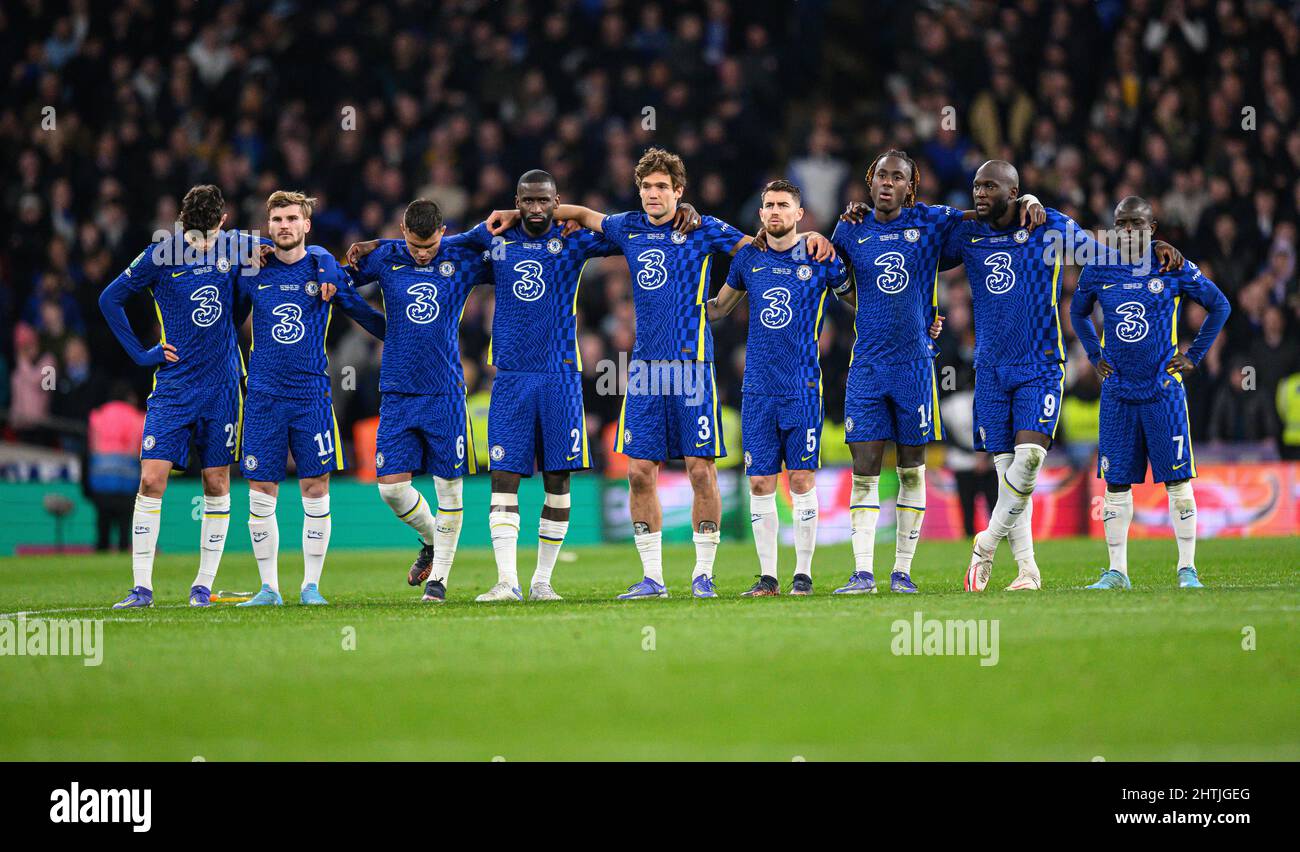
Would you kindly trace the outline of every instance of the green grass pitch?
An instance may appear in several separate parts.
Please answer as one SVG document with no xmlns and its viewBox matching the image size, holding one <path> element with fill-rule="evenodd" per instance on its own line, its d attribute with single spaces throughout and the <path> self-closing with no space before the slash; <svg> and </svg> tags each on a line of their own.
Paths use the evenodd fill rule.
<svg viewBox="0 0 1300 852">
<path fill-rule="evenodd" d="M 719 600 L 689 598 L 690 547 L 671 546 L 664 555 L 672 600 L 623 603 L 610 600 L 641 573 L 632 545 L 571 549 L 554 576 L 564 603 L 486 605 L 471 600 L 496 578 L 490 550 L 459 553 L 446 606 L 423 605 L 404 579 L 411 551 L 331 552 L 322 583 L 330 608 L 296 606 L 302 556 L 286 547 L 279 569 L 289 605 L 281 609 L 184 608 L 194 564 L 191 555 L 160 556 L 154 610 L 111 613 L 105 608 L 130 586 L 129 556 L 0 559 L 0 613 L 57 610 L 44 618 L 105 617 L 103 665 L 88 668 L 72 657 L 0 656 L 0 759 L 313 760 L 764 759 L 1155 760 L 1300 759 L 1300 580 L 1300 539 L 1201 541 L 1198 554 L 1205 591 L 1175 589 L 1172 541 L 1134 541 L 1129 549 L 1135 588 L 1128 592 L 1084 591 L 1106 554 L 1102 541 L 1042 541 L 1037 550 L 1048 588 L 1041 593 L 961 592 L 966 543 L 922 541 L 915 575 L 923 594 L 832 598 L 852 562 L 847 544 L 818 549 L 814 598 L 738 599 L 757 571 L 751 545 L 725 542 L 718 557 Z M 976 656 L 894 656 L 892 624 L 920 611 L 926 619 L 998 619 L 998 664 L 983 667 Z M 226 589 L 256 587 L 251 557 L 229 553 L 216 585 Z M 1013 576 L 1004 547 L 991 585 L 1001 589 Z M 520 548 L 523 579 L 531 573 L 533 549 Z M 893 545 L 880 543 L 876 564 L 889 566 Z M 782 548 L 783 585 L 788 585 L 792 550 Z"/>
</svg>

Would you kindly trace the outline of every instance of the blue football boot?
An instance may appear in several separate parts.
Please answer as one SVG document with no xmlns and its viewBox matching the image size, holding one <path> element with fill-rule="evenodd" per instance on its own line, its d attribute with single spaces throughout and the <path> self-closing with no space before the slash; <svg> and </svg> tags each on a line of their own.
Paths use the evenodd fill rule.
<svg viewBox="0 0 1300 852">
<path fill-rule="evenodd" d="M 255 596 L 248 600 L 237 604 L 238 607 L 266 606 L 279 606 L 283 605 L 283 600 L 279 592 L 274 590 L 267 584 L 263 584 L 260 590 Z"/>
<path fill-rule="evenodd" d="M 626 592 L 617 596 L 617 600 L 633 600 L 653 598 L 668 598 L 669 594 L 665 586 L 647 577 L 643 577 L 641 581 L 630 586 Z"/>
<path fill-rule="evenodd" d="M 865 571 L 855 571 L 847 584 L 835 590 L 833 594 L 857 595 L 862 594 L 873 594 L 877 592 L 873 574 Z"/>
<path fill-rule="evenodd" d="M 1108 569 L 1102 573 L 1098 581 L 1085 587 L 1089 589 L 1131 589 L 1131 584 L 1129 578 L 1123 573 L 1112 569 Z"/>
</svg>

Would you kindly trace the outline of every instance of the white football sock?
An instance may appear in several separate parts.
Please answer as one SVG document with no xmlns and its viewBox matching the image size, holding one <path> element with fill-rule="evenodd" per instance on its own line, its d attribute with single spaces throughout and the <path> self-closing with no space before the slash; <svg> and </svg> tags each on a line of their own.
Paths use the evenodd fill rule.
<svg viewBox="0 0 1300 852">
<path fill-rule="evenodd" d="M 459 478 L 449 480 L 434 476 L 434 480 L 438 509 L 433 542 L 434 546 L 434 558 L 429 579 L 441 581 L 445 586 L 449 577 L 463 524 L 463 480 Z"/>
<path fill-rule="evenodd" d="M 133 515 L 132 562 L 134 586 L 141 586 L 152 591 L 152 575 L 157 541 L 160 529 L 161 498 L 154 498 L 137 493 Z"/>
<path fill-rule="evenodd" d="M 761 575 L 776 579 L 778 575 L 777 571 L 779 518 L 777 513 L 775 493 L 764 495 L 750 493 L 750 499 L 752 528 Z"/>
<path fill-rule="evenodd" d="M 331 533 L 332 521 L 330 513 L 330 498 L 328 494 L 318 498 L 303 497 L 304 519 L 302 539 L 304 558 L 304 573 L 303 588 L 310 584 L 319 584 L 322 573 Z"/>
<path fill-rule="evenodd" d="M 815 487 L 802 494 L 792 492 L 796 562 L 794 573 L 806 575 L 811 578 L 811 566 L 816 544 L 819 510 L 818 498 Z"/>
<path fill-rule="evenodd" d="M 1129 530 L 1134 511 L 1132 491 L 1113 492 L 1108 490 L 1105 495 L 1102 512 L 1102 517 L 1106 541 L 1109 553 L 1109 566 L 1111 570 L 1117 571 L 1127 576 L 1127 547 Z"/>
<path fill-rule="evenodd" d="M 389 484 L 379 483 L 378 488 L 381 497 L 399 519 L 416 531 L 425 545 L 432 545 L 434 541 L 434 519 L 428 503 L 413 486 L 411 481 Z"/>
<path fill-rule="evenodd" d="M 1196 542 L 1196 505 L 1190 480 L 1175 485 L 1167 486 L 1167 490 L 1171 519 L 1177 543 L 1178 555 L 1178 568 L 1194 567 Z"/>
<path fill-rule="evenodd" d="M 1040 573 L 1035 558 L 1032 531 L 1033 501 L 1031 499 L 1025 502 L 1023 510 L 1008 535 L 1008 542 L 1019 571 L 1036 574 Z M 1015 457 L 1013 453 L 1000 453 L 995 456 L 994 462 L 999 480 L 1000 494 L 1003 487 L 1001 477 L 1005 475 Z"/>
<path fill-rule="evenodd" d="M 520 526 L 520 515 L 516 512 L 492 510 L 489 515 L 490 532 L 498 573 L 498 582 L 506 582 L 511 588 L 518 588 L 519 584 L 517 572 L 517 544 Z M 517 494 L 492 492 L 491 497 L 491 507 L 518 506 Z"/>
<path fill-rule="evenodd" d="M 896 468 L 900 484 L 900 491 L 897 499 L 896 552 L 894 571 L 909 574 L 917 545 L 924 517 L 926 502 L 925 465 L 911 468 Z"/>
<path fill-rule="evenodd" d="M 543 518 L 539 522 L 539 536 L 537 562 L 530 586 L 541 583 L 549 583 L 570 522 Z"/>
<path fill-rule="evenodd" d="M 560 521 L 543 517 L 539 522 L 539 537 L 536 567 L 529 586 L 541 583 L 549 584 L 560 551 L 569 526 L 569 520 Z M 544 498 L 544 505 L 553 509 L 569 509 L 571 504 L 571 494 L 554 494 L 547 492 Z"/>
<path fill-rule="evenodd" d="M 663 585 L 662 550 L 662 531 L 652 532 L 634 535 L 635 542 L 642 561 L 644 576 L 658 583 Z"/>
<path fill-rule="evenodd" d="M 276 513 L 277 497 L 250 489 L 249 499 L 250 513 L 248 523 L 253 550 L 262 584 L 266 585 L 278 592 L 278 553 L 279 537 Z"/>
<path fill-rule="evenodd" d="M 855 572 L 873 573 L 875 535 L 879 516 L 879 476 L 866 476 L 853 474 L 850 507 L 852 549 L 854 554 Z"/>
<path fill-rule="evenodd" d="M 206 587 L 211 591 L 226 542 L 230 517 L 231 497 L 227 494 L 220 496 L 204 496 L 204 510 L 200 528 L 201 546 L 198 572 L 192 585 Z"/>
<path fill-rule="evenodd" d="M 713 577 L 713 567 L 720 538 L 720 532 L 716 531 L 707 533 L 697 531 L 692 534 L 696 552 L 696 561 L 692 576 L 692 580 L 700 576 Z"/>
<path fill-rule="evenodd" d="M 1030 502 L 1038 474 L 1046 455 L 1046 450 L 1035 444 L 1016 445 L 1014 457 L 1005 474 L 999 477 L 999 496 L 990 518 L 986 532 L 994 543 L 1007 538 L 1012 529 L 1020 520 L 1026 504 Z"/>
</svg>

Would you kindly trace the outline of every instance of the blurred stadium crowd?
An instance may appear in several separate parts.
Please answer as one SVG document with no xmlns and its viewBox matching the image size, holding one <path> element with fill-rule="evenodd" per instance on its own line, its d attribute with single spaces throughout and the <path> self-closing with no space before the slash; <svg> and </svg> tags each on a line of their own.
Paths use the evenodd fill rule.
<svg viewBox="0 0 1300 852">
<path fill-rule="evenodd" d="M 122 353 L 96 309 L 97 293 L 161 230 L 173 228 L 181 195 L 195 182 L 217 182 L 230 204 L 230 226 L 264 229 L 264 199 L 276 188 L 302 189 L 320 200 L 310 239 L 341 254 L 351 241 L 396 234 L 402 209 L 417 195 L 438 200 L 453 231 L 469 228 L 494 208 L 511 207 L 516 176 L 538 166 L 555 174 L 562 198 L 613 212 L 638 206 L 631 170 L 642 149 L 657 143 L 683 155 L 690 173 L 685 199 L 747 232 L 757 227 L 758 188 L 784 175 L 803 187 L 807 228 L 829 232 L 846 201 L 866 198 L 863 176 L 873 155 L 889 147 L 905 148 L 921 163 L 923 200 L 970 207 L 970 176 L 981 161 L 998 156 L 1019 165 L 1023 187 L 1090 228 L 1109 227 L 1115 201 L 1134 193 L 1154 202 L 1161 235 L 1202 266 L 1234 304 L 1230 323 L 1191 384 L 1193 434 L 1201 443 L 1248 442 L 1261 454 L 1300 455 L 1300 305 L 1296 281 L 1297 224 L 1300 220 L 1300 6 L 1257 0 L 912 3 L 558 0 L 336 2 L 178 0 L 174 3 L 17 0 L 0 8 L 0 66 L 8 93 L 0 107 L 0 155 L 4 215 L 0 220 L 0 353 L 10 379 L 0 389 L 7 439 L 75 448 L 90 412 L 129 378 L 137 402 L 148 392 L 149 376 Z M 595 393 L 598 362 L 631 349 L 635 333 L 626 263 L 614 258 L 589 266 L 580 295 L 581 344 L 592 428 L 617 419 L 620 398 Z M 969 442 L 960 407 L 973 381 L 969 294 L 959 269 L 943 277 L 942 365 L 955 368 L 945 418 L 956 442 Z M 1071 457 L 1085 464 L 1095 444 L 1099 385 L 1065 317 L 1077 272 L 1065 279 L 1061 310 L 1071 357 L 1061 437 Z M 331 332 L 331 369 L 357 368 L 355 390 L 335 395 L 343 427 L 377 413 L 380 345 L 350 323 L 336 323 Z M 851 312 L 831 304 L 822 342 L 828 417 L 839 421 L 853 332 Z M 485 391 L 492 299 L 486 290 L 473 295 L 463 318 L 462 344 L 470 392 Z M 745 309 L 715 326 L 722 401 L 738 409 L 746 327 Z M 132 316 L 142 338 L 157 339 L 152 305 L 141 299 Z M 1185 344 L 1205 313 L 1190 305 L 1182 313 Z M 52 365 L 57 387 L 41 386 Z M 728 265 L 714 266 L 716 288 Z"/>
</svg>

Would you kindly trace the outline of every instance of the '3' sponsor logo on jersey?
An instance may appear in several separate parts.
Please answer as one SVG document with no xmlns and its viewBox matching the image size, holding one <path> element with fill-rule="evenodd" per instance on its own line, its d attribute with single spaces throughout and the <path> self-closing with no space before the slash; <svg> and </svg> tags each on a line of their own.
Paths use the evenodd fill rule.
<svg viewBox="0 0 1300 852">
<path fill-rule="evenodd" d="M 302 321 L 302 310 L 299 305 L 292 303 L 284 303 L 274 308 L 272 314 L 280 318 L 280 322 L 274 325 L 271 330 L 272 336 L 277 342 L 288 345 L 298 342 L 305 335 L 305 327 Z"/>
<path fill-rule="evenodd" d="M 516 297 L 524 301 L 534 301 L 540 298 L 545 292 L 545 283 L 542 277 L 543 267 L 539 261 L 533 260 L 524 260 L 516 263 L 513 270 L 521 275 L 520 279 L 513 284 L 513 291 Z"/>
<path fill-rule="evenodd" d="M 1012 263 L 1011 255 L 1007 252 L 996 252 L 986 257 L 984 263 L 991 270 L 986 276 L 986 287 L 990 293 L 997 295 L 1010 291 L 1015 285 L 1016 281 L 1014 272 L 1011 267 Z"/>
<path fill-rule="evenodd" d="M 439 315 L 440 310 L 437 301 L 438 291 L 436 285 L 430 282 L 419 282 L 408 287 L 407 293 L 415 297 L 415 301 L 407 305 L 406 316 L 411 322 L 419 324 L 426 324 L 435 320 Z"/>
<path fill-rule="evenodd" d="M 874 264 L 883 269 L 876 279 L 877 287 L 883 292 L 890 294 L 895 294 L 904 290 L 910 281 L 905 265 L 905 258 L 900 252 L 887 252 L 877 257 Z"/>
<path fill-rule="evenodd" d="M 782 328 L 789 324 L 793 316 L 793 312 L 789 304 L 791 297 L 791 293 L 787 288 L 777 287 L 766 291 L 763 295 L 768 301 L 768 305 L 760 312 L 760 319 L 764 326 L 774 330 Z"/>
<path fill-rule="evenodd" d="M 205 285 L 195 290 L 190 296 L 190 300 L 199 303 L 192 313 L 192 320 L 196 326 L 205 327 L 213 325 L 222 315 L 222 308 L 219 291 L 215 286 Z"/>
</svg>

